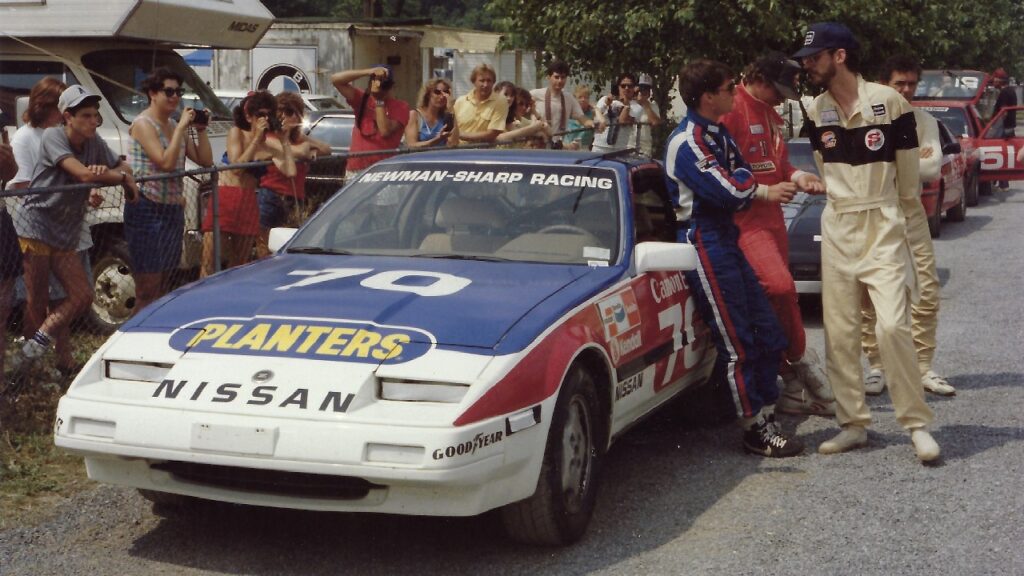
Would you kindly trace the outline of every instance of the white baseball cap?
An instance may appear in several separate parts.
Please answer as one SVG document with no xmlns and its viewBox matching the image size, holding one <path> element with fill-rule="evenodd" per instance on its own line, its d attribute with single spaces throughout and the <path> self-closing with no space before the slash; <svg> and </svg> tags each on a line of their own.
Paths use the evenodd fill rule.
<svg viewBox="0 0 1024 576">
<path fill-rule="evenodd" d="M 58 109 L 62 112 L 75 107 L 91 99 L 97 102 L 103 98 L 92 93 L 82 86 L 77 84 L 67 87 L 61 94 L 58 101 Z"/>
</svg>

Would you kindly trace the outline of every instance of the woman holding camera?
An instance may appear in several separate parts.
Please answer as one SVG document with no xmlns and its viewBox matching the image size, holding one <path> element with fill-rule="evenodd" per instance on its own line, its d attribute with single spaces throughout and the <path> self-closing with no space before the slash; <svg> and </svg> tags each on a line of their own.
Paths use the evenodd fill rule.
<svg viewBox="0 0 1024 576">
<path fill-rule="evenodd" d="M 233 111 L 235 126 L 230 129 L 225 156 L 228 164 L 248 163 L 270 159 L 284 177 L 291 178 L 296 175 L 296 165 L 287 131 L 278 119 L 277 102 L 274 96 L 265 90 L 248 94 Z M 256 189 L 267 170 L 266 165 L 242 169 L 228 170 L 220 173 L 218 189 L 218 205 L 221 246 L 221 261 L 225 260 L 228 268 L 243 264 L 250 260 L 256 240 L 260 232 L 259 211 Z M 204 233 L 201 278 L 214 273 L 216 259 L 213 242 L 212 197 L 206 205 L 202 227 Z M 272 131 L 276 138 L 267 138 Z"/>
<path fill-rule="evenodd" d="M 428 81 L 420 91 L 417 108 L 410 111 L 408 124 L 405 129 L 405 141 L 407 146 L 412 148 L 423 147 L 457 146 L 459 141 L 458 128 L 454 118 L 453 108 L 452 87 L 445 78 L 435 78 Z"/>
<path fill-rule="evenodd" d="M 348 70 L 335 73 L 331 76 L 331 82 L 357 113 L 350 149 L 351 153 L 396 149 L 400 146 L 410 115 L 408 103 L 392 97 L 391 92 L 394 82 L 391 66 L 379 65 L 368 69 Z M 346 179 L 351 179 L 376 162 L 392 155 L 390 154 L 358 156 L 348 158 L 346 166 Z M 368 89 L 364 91 L 351 84 L 363 77 L 369 77 Z"/>
<path fill-rule="evenodd" d="M 605 153 L 624 149 L 628 147 L 629 141 L 629 133 L 639 121 L 645 109 L 638 103 L 636 93 L 638 86 L 637 77 L 631 73 L 627 72 L 620 75 L 612 89 L 612 93 L 600 99 L 595 107 L 597 121 L 599 128 L 595 133 L 592 149 L 595 152 Z"/>
<path fill-rule="evenodd" d="M 186 156 L 202 167 L 213 165 L 211 146 L 206 130 L 209 118 L 207 112 L 185 108 L 177 122 L 171 116 L 178 110 L 183 92 L 181 75 L 165 67 L 155 69 L 141 84 L 149 100 L 149 107 L 136 117 L 129 129 L 132 138 L 131 163 L 135 176 L 149 176 L 184 170 Z M 136 297 L 134 313 L 167 292 L 169 275 L 178 268 L 181 256 L 184 227 L 184 213 L 183 178 L 177 177 L 144 182 L 140 187 L 140 199 L 125 205 L 124 212 L 125 235 L 131 258 Z"/>
<path fill-rule="evenodd" d="M 533 97 L 529 90 L 519 87 L 514 87 L 514 96 L 512 110 L 512 120 L 506 124 L 506 130 L 497 136 L 496 141 L 500 144 L 506 144 L 514 148 L 546 148 L 552 137 L 550 125 L 537 114 Z"/>
</svg>

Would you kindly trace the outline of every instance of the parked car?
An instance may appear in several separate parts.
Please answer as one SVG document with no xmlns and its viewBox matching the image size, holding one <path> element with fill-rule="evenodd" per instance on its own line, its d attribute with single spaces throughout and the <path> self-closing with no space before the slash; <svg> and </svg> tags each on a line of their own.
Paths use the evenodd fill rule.
<svg viewBox="0 0 1024 576">
<path fill-rule="evenodd" d="M 350 110 L 350 108 L 340 102 L 336 97 L 328 95 L 301 93 L 307 113 L 330 110 Z M 223 90 L 216 90 L 215 93 L 229 110 L 233 110 L 249 92 L 247 91 Z"/>
<path fill-rule="evenodd" d="M 943 122 L 938 122 L 940 135 L 941 149 L 943 156 L 940 178 L 922 184 L 921 199 L 927 216 L 930 235 L 935 238 L 940 236 L 942 215 L 945 214 L 950 222 L 961 222 L 965 219 L 967 207 L 965 189 L 965 181 L 970 178 L 967 172 L 967 157 L 957 139 Z"/>
<path fill-rule="evenodd" d="M 591 518 L 606 450 L 632 425 L 671 398 L 708 380 L 716 355 L 707 327 L 698 317 L 682 272 L 697 266 L 694 247 L 675 242 L 676 222 L 661 166 L 647 159 L 576 152 L 497 150 L 442 150 L 389 158 L 368 169 L 298 230 L 272 230 L 273 257 L 200 280 L 157 301 L 127 323 L 93 356 L 59 403 L 55 431 L 56 445 L 84 456 L 92 479 L 138 488 L 166 510 L 205 499 L 253 505 L 313 510 L 464 516 L 496 509 L 511 537 L 532 543 L 565 544 L 580 538 Z"/>
<path fill-rule="evenodd" d="M 306 179 L 306 194 L 314 208 L 335 194 L 345 183 L 346 160 L 343 155 L 347 153 L 351 144 L 352 132 L 356 120 L 353 111 L 321 111 L 308 113 L 304 121 L 304 133 L 311 137 L 328 143 L 332 150 L 332 157 L 320 159 L 312 163 Z"/>
</svg>

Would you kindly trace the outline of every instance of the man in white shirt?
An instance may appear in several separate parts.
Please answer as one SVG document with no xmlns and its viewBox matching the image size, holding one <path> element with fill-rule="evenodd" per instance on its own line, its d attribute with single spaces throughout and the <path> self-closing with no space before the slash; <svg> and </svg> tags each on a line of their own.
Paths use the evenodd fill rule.
<svg viewBox="0 0 1024 576">
<path fill-rule="evenodd" d="M 649 75 L 641 74 L 638 80 L 638 94 L 636 100 L 643 110 L 635 131 L 630 133 L 629 147 L 636 148 L 645 156 L 654 157 L 652 128 L 663 123 L 658 104 L 652 98 L 652 80 Z"/>
<path fill-rule="evenodd" d="M 548 87 L 535 89 L 530 91 L 535 103 L 535 110 L 541 118 L 546 120 L 556 134 L 564 133 L 567 129 L 567 123 L 570 117 L 586 128 L 594 128 L 593 121 L 585 115 L 578 101 L 570 94 L 565 94 L 564 88 L 568 79 L 570 70 L 568 64 L 559 60 L 553 60 L 547 68 Z"/>
</svg>

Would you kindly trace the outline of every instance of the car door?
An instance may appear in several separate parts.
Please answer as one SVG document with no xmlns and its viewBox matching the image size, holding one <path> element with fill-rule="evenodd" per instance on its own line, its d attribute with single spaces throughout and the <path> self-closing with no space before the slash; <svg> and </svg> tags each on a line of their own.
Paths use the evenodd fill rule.
<svg viewBox="0 0 1024 576">
<path fill-rule="evenodd" d="M 977 147 L 980 161 L 981 181 L 985 182 L 996 181 L 1024 180 L 1024 157 L 1021 153 L 1024 148 L 1024 106 L 1003 108 L 994 116 L 982 132 Z"/>
<path fill-rule="evenodd" d="M 645 273 L 634 277 L 625 288 L 599 302 L 598 306 L 606 331 L 615 330 L 608 334 L 611 359 L 615 369 L 613 401 L 612 435 L 617 433 L 655 406 L 698 381 L 709 358 L 708 331 L 696 312 L 695 303 L 681 271 Z M 631 201 L 632 237 L 625 240 L 627 245 L 651 241 L 658 242 L 674 242 L 676 235 L 676 219 L 665 185 L 665 178 L 661 169 L 653 164 L 631 172 Z"/>
</svg>

